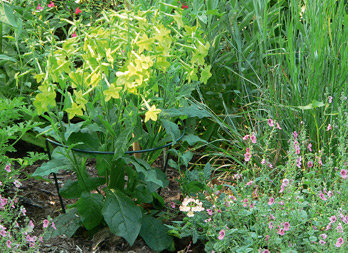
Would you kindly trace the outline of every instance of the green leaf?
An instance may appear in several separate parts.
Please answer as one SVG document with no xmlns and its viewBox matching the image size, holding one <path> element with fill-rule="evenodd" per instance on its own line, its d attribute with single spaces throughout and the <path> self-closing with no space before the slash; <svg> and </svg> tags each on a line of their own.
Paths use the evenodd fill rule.
<svg viewBox="0 0 348 253">
<path fill-rule="evenodd" d="M 207 84 L 207 82 L 212 75 L 210 71 L 211 67 L 211 65 L 207 65 L 202 71 L 201 73 L 200 82 L 205 83 L 203 84 Z"/>
<path fill-rule="evenodd" d="M 49 161 L 44 163 L 38 168 L 36 170 L 32 175 L 33 176 L 39 176 L 43 177 L 47 176 L 52 173 L 57 173 L 62 170 L 72 170 L 70 169 L 74 167 L 73 166 L 67 158 L 63 155 L 65 151 L 64 152 L 64 148 L 58 147 L 53 151 L 52 155 L 52 159 Z"/>
<path fill-rule="evenodd" d="M 185 185 L 184 186 L 186 192 L 189 193 L 197 193 L 203 191 L 205 187 L 201 182 L 196 181 L 192 181 L 190 182 Z"/>
<path fill-rule="evenodd" d="M 61 215 L 53 219 L 56 227 L 56 230 L 51 227 L 48 228 L 43 237 L 47 240 L 54 237 L 61 235 L 65 235 L 69 237 L 72 237 L 75 233 L 81 226 L 81 222 L 80 218 L 77 213 L 77 209 L 74 208 L 67 211 L 67 213 Z"/>
<path fill-rule="evenodd" d="M 69 199 L 78 198 L 80 197 L 83 190 L 79 185 L 78 181 L 73 181 L 69 179 L 64 183 L 64 186 L 60 189 L 60 193 L 62 197 Z M 85 179 L 86 186 L 89 191 L 97 189 L 97 187 L 105 183 L 105 178 L 101 177 L 90 177 Z"/>
<path fill-rule="evenodd" d="M 3 2 L 2 2 L 0 6 L 0 22 L 7 24 L 16 28 L 20 27 L 19 26 L 20 19 L 15 15 L 15 12 L 13 8 L 9 5 Z"/>
<path fill-rule="evenodd" d="M 14 58 L 3 54 L 0 54 L 0 62 L 1 60 L 6 61 L 10 61 L 15 63 L 18 61 Z"/>
<path fill-rule="evenodd" d="M 147 215 L 143 217 L 141 231 L 140 230 L 140 235 L 151 249 L 155 251 L 162 251 L 170 247 L 173 242 L 173 238 L 168 235 L 168 231 L 169 229 L 162 224 L 162 222 L 155 218 Z"/>
<path fill-rule="evenodd" d="M 178 125 L 168 120 L 162 119 L 161 120 L 162 124 L 165 129 L 167 134 L 171 136 L 173 143 L 174 144 L 175 144 L 177 139 L 178 139 L 180 135 L 180 131 Z"/>
<path fill-rule="evenodd" d="M 316 101 L 318 100 L 313 100 L 312 103 L 305 106 L 297 106 L 297 108 L 304 110 L 308 110 L 317 108 L 325 106 L 326 105 L 322 102 Z"/>
<path fill-rule="evenodd" d="M 192 158 L 193 157 L 193 153 L 190 151 L 188 151 L 184 153 L 181 158 L 182 158 L 182 160 L 185 166 L 187 167 L 189 162 Z"/>
<path fill-rule="evenodd" d="M 129 244 L 132 246 L 140 231 L 142 219 L 142 213 L 140 207 L 136 206 L 132 200 L 122 192 L 118 190 L 112 190 L 107 192 L 107 196 L 102 212 L 105 221 L 109 227 L 111 232 L 126 239 Z"/>
<path fill-rule="evenodd" d="M 70 123 L 65 125 L 66 129 L 64 135 L 65 139 L 68 140 L 71 134 L 80 131 L 81 128 L 84 123 L 85 122 L 80 122 L 76 124 Z"/>
<path fill-rule="evenodd" d="M 208 162 L 205 166 L 203 170 L 205 179 L 207 180 L 210 179 L 212 169 L 210 163 Z"/>
<path fill-rule="evenodd" d="M 195 144 L 200 142 L 207 143 L 206 141 L 202 139 L 197 136 L 192 134 L 188 134 L 187 136 L 186 134 L 182 140 L 183 142 L 187 142 L 190 146 L 195 145 Z"/>
<path fill-rule="evenodd" d="M 103 205 L 103 199 L 102 195 L 98 194 L 93 194 L 85 192 L 83 192 L 80 198 L 77 202 L 77 206 L 78 212 L 80 215 L 81 221 L 87 230 L 90 230 L 98 226 L 103 219 L 101 212 Z"/>
</svg>

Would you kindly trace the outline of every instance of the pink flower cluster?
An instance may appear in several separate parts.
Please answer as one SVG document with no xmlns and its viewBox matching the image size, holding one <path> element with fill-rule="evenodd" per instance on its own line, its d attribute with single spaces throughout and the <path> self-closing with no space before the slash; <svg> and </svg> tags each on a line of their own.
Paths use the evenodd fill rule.
<svg viewBox="0 0 348 253">
<path fill-rule="evenodd" d="M 268 119 L 268 124 L 270 127 L 274 127 L 275 122 L 276 124 L 276 128 L 280 130 L 282 129 L 280 126 L 278 122 L 276 122 L 272 119 Z"/>
<path fill-rule="evenodd" d="M 281 188 L 279 192 L 280 193 L 282 193 L 289 184 L 291 182 L 289 180 L 285 178 L 286 179 L 283 179 L 281 186 Z"/>
</svg>

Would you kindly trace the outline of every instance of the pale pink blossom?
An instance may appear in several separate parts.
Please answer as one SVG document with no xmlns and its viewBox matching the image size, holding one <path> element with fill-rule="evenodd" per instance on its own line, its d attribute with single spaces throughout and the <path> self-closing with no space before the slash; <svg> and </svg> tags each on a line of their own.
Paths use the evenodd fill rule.
<svg viewBox="0 0 348 253">
<path fill-rule="evenodd" d="M 343 231 L 344 233 L 343 228 L 341 223 L 339 223 L 337 227 L 338 228 L 336 228 L 338 233 L 343 233 Z"/>
<path fill-rule="evenodd" d="M 321 234 L 318 236 L 325 240 L 327 238 L 327 234 Z"/>
<path fill-rule="evenodd" d="M 270 127 L 274 127 L 274 121 L 272 119 L 268 119 L 268 123 Z"/>
<path fill-rule="evenodd" d="M 248 140 L 249 139 L 249 135 L 245 135 L 243 138 L 243 140 Z"/>
<path fill-rule="evenodd" d="M 254 133 L 252 133 L 252 136 L 251 134 L 250 138 L 253 144 L 254 142 L 254 145 L 257 141 L 256 137 Z"/>
<path fill-rule="evenodd" d="M 309 168 L 313 167 L 313 162 L 312 161 L 308 161 L 307 165 Z"/>
<path fill-rule="evenodd" d="M 49 226 L 49 222 L 46 218 L 43 222 L 43 228 L 47 228 L 48 224 Z"/>
<path fill-rule="evenodd" d="M 271 236 L 267 235 L 266 234 L 265 241 L 268 241 L 270 237 Z"/>
<path fill-rule="evenodd" d="M 5 169 L 7 172 L 11 172 L 11 165 L 7 165 L 6 164 Z"/>
<path fill-rule="evenodd" d="M 312 152 L 312 148 L 311 150 L 312 144 L 310 142 L 307 147 L 308 148 L 310 152 Z"/>
<path fill-rule="evenodd" d="M 277 232 L 279 235 L 284 235 L 285 234 L 284 229 L 278 229 Z"/>
<path fill-rule="evenodd" d="M 336 216 L 332 216 L 329 218 L 331 223 L 335 223 L 337 220 Z"/>
<path fill-rule="evenodd" d="M 289 222 L 285 222 L 283 223 L 284 229 L 285 231 L 289 231 L 290 227 L 290 223 Z"/>
<path fill-rule="evenodd" d="M 344 169 L 342 169 L 340 173 L 341 177 L 344 179 L 348 178 L 347 177 L 347 173 L 348 171 Z"/>
<path fill-rule="evenodd" d="M 273 205 L 273 204 L 275 200 L 272 196 L 270 199 L 269 197 L 268 205 Z"/>
<path fill-rule="evenodd" d="M 327 199 L 323 193 L 321 192 L 320 191 L 319 196 L 322 200 L 326 201 Z"/>
<path fill-rule="evenodd" d="M 280 123 L 276 123 L 276 128 L 280 130 L 282 129 L 279 124 Z"/>
<path fill-rule="evenodd" d="M 332 98 L 332 96 L 328 96 L 328 102 L 331 103 L 332 103 L 333 96 Z"/>
<path fill-rule="evenodd" d="M 326 242 L 322 240 L 319 240 L 319 244 L 324 245 L 326 244 Z"/>
<path fill-rule="evenodd" d="M 298 133 L 295 131 L 294 130 L 293 135 L 293 136 L 295 140 L 298 136 Z"/>
<path fill-rule="evenodd" d="M 328 124 L 327 129 L 327 131 L 331 130 L 332 128 L 331 124 Z"/>
<path fill-rule="evenodd" d="M 221 230 L 219 233 L 219 237 L 218 238 L 219 240 L 223 240 L 225 236 L 225 230 Z"/>
</svg>

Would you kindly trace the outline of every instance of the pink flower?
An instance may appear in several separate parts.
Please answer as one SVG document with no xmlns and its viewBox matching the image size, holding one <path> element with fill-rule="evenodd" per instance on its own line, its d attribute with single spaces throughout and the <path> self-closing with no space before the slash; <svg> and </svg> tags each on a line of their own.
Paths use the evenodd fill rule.
<svg viewBox="0 0 348 253">
<path fill-rule="evenodd" d="M 344 242 L 343 238 L 341 237 L 337 239 L 335 246 L 337 247 L 341 247 Z"/>
<path fill-rule="evenodd" d="M 283 178 L 282 184 L 285 186 L 283 187 L 287 187 L 289 184 L 289 180 L 285 178 L 284 180 Z"/>
<path fill-rule="evenodd" d="M 313 162 L 312 161 L 308 161 L 307 165 L 309 168 L 313 167 Z"/>
<path fill-rule="evenodd" d="M 35 226 L 32 220 L 30 220 L 28 224 L 28 226 L 32 228 L 32 230 Z"/>
<path fill-rule="evenodd" d="M 312 152 L 312 148 L 311 150 L 312 144 L 310 142 L 307 147 L 308 148 L 310 152 Z"/>
<path fill-rule="evenodd" d="M 49 5 L 48 3 L 48 7 L 51 8 L 55 7 L 55 5 L 52 0 Z"/>
<path fill-rule="evenodd" d="M 77 36 L 75 30 L 74 33 L 70 36 L 75 37 Z"/>
<path fill-rule="evenodd" d="M 341 223 L 339 223 L 337 227 L 338 228 L 336 228 L 338 233 L 343 233 L 343 231 L 344 233 L 343 228 Z"/>
<path fill-rule="evenodd" d="M 331 229 L 332 227 L 331 228 L 331 223 L 329 223 L 326 227 L 325 231 L 326 230 L 327 231 Z"/>
<path fill-rule="evenodd" d="M 270 237 L 271 236 L 267 235 L 266 234 L 265 241 L 268 241 Z"/>
<path fill-rule="evenodd" d="M 328 96 L 328 102 L 331 103 L 332 103 L 333 96 L 332 98 L 332 96 Z"/>
<path fill-rule="evenodd" d="M 342 178 L 345 179 L 347 178 L 347 170 L 343 169 L 342 169 L 340 173 Z"/>
<path fill-rule="evenodd" d="M 75 14 L 78 15 L 79 13 L 83 13 L 82 12 L 79 8 L 78 6 L 75 11 Z"/>
<path fill-rule="evenodd" d="M 171 208 L 175 208 L 176 206 L 174 202 L 171 202 L 171 204 L 170 202 Z"/>
<path fill-rule="evenodd" d="M 271 220 L 275 220 L 275 216 L 272 214 L 271 213 L 270 218 Z"/>
<path fill-rule="evenodd" d="M 284 229 L 285 231 L 289 231 L 290 227 L 290 223 L 289 222 L 285 222 L 283 223 Z"/>
<path fill-rule="evenodd" d="M 211 221 L 211 218 L 207 219 L 205 219 L 204 222 L 206 223 Z"/>
<path fill-rule="evenodd" d="M 272 119 L 268 119 L 268 123 L 270 127 L 274 127 L 274 121 Z"/>
<path fill-rule="evenodd" d="M 7 234 L 6 228 L 2 228 L 1 233 L 0 231 L 1 236 L 5 237 Z"/>
<path fill-rule="evenodd" d="M 250 138 L 253 144 L 254 143 L 255 144 L 257 142 L 256 137 L 254 133 L 252 133 L 252 136 L 251 134 Z"/>
<path fill-rule="evenodd" d="M 249 139 L 249 135 L 245 135 L 243 138 L 243 140 L 248 140 Z"/>
<path fill-rule="evenodd" d="M 11 172 L 11 165 L 7 165 L 6 164 L 5 169 L 7 172 Z"/>
<path fill-rule="evenodd" d="M 9 240 L 8 239 L 6 244 L 8 248 L 11 248 L 11 241 Z"/>
<path fill-rule="evenodd" d="M 16 180 L 12 183 L 18 188 L 22 185 L 18 180 Z"/>
<path fill-rule="evenodd" d="M 263 166 L 266 162 L 266 160 L 264 159 L 262 159 L 261 164 L 263 164 Z"/>
<path fill-rule="evenodd" d="M 251 156 L 250 153 L 245 153 L 244 156 L 245 156 L 245 160 L 246 162 L 250 161 Z"/>
<path fill-rule="evenodd" d="M 329 218 L 331 223 L 335 223 L 337 220 L 336 216 L 332 216 Z"/>
<path fill-rule="evenodd" d="M 284 185 L 282 183 L 279 193 L 282 193 L 284 190 Z"/>
<path fill-rule="evenodd" d="M 285 234 L 284 229 L 279 229 L 278 228 L 277 233 L 282 236 L 283 235 Z"/>
<path fill-rule="evenodd" d="M 283 206 L 285 204 L 283 203 L 285 202 L 281 201 L 278 203 Z"/>
<path fill-rule="evenodd" d="M 327 199 L 323 193 L 321 191 L 319 195 L 319 196 L 322 200 L 326 201 Z"/>
<path fill-rule="evenodd" d="M 269 222 L 268 226 L 270 230 L 271 229 L 273 228 L 273 222 Z"/>
<path fill-rule="evenodd" d="M 301 163 L 302 165 L 301 160 L 302 162 L 302 157 L 300 156 L 296 159 L 297 167 L 300 168 L 301 168 Z"/>
<path fill-rule="evenodd" d="M 184 3 L 183 2 L 182 9 L 188 9 L 188 5 L 187 5 Z"/>
<path fill-rule="evenodd" d="M 262 252 L 263 253 L 269 253 L 271 252 L 267 249 Z"/>
<path fill-rule="evenodd" d="M 318 236 L 325 240 L 327 237 L 327 235 L 325 234 L 321 234 Z"/>
<path fill-rule="evenodd" d="M 257 192 L 258 188 L 255 188 L 255 190 L 253 192 L 254 197 L 257 198 L 258 196 Z"/>
<path fill-rule="evenodd" d="M 245 184 L 248 186 L 249 186 L 253 184 L 253 181 L 250 181 Z"/>
<path fill-rule="evenodd" d="M 52 222 L 51 226 L 55 231 L 56 229 L 56 227 L 54 222 Z"/>
<path fill-rule="evenodd" d="M 293 136 L 295 140 L 298 136 L 298 133 L 295 131 L 294 130 L 293 135 Z"/>
<path fill-rule="evenodd" d="M 221 230 L 219 233 L 219 237 L 218 238 L 219 240 L 223 240 L 225 236 L 225 230 Z"/>
<path fill-rule="evenodd" d="M 213 214 L 213 210 L 209 209 L 207 209 L 208 216 L 209 214 L 211 216 Z"/>
<path fill-rule="evenodd" d="M 280 130 L 282 129 L 277 121 L 276 126 L 276 128 Z"/>
<path fill-rule="evenodd" d="M 49 222 L 46 218 L 43 222 L 43 228 L 47 228 L 48 224 L 49 226 Z"/>
<path fill-rule="evenodd" d="M 326 244 L 326 242 L 322 240 L 319 240 L 319 243 L 322 245 Z"/>
<path fill-rule="evenodd" d="M 331 124 L 328 124 L 327 129 L 327 131 L 331 130 L 332 128 Z"/>
<path fill-rule="evenodd" d="M 330 190 L 327 194 L 330 199 L 333 195 L 333 192 L 331 191 Z"/>
<path fill-rule="evenodd" d="M 43 6 L 42 8 L 41 4 L 38 4 L 37 8 L 36 9 L 40 11 L 44 10 L 43 9 Z"/>
<path fill-rule="evenodd" d="M 275 200 L 272 196 L 270 199 L 269 197 L 268 205 L 272 205 L 274 202 Z"/>
</svg>

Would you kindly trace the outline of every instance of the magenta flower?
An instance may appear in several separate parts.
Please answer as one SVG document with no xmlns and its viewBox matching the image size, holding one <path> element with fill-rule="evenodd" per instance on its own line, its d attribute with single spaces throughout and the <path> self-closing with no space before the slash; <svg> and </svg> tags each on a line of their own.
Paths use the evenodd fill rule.
<svg viewBox="0 0 348 253">
<path fill-rule="evenodd" d="M 272 119 L 268 119 L 268 123 L 270 127 L 274 127 L 274 121 Z"/>
<path fill-rule="evenodd" d="M 310 142 L 307 147 L 308 148 L 310 152 L 312 152 L 312 148 L 311 150 L 312 144 Z"/>
<path fill-rule="evenodd" d="M 254 133 L 252 133 L 251 137 L 250 135 L 251 142 L 255 144 L 257 141 L 256 137 Z"/>
<path fill-rule="evenodd" d="M 282 236 L 283 235 L 285 234 L 284 229 L 279 229 L 278 228 L 277 233 Z"/>
<path fill-rule="evenodd" d="M 9 240 L 8 239 L 6 244 L 8 248 L 11 248 L 11 241 Z"/>
<path fill-rule="evenodd" d="M 343 238 L 341 237 L 337 239 L 335 246 L 337 247 L 341 247 L 344 242 Z"/>
<path fill-rule="evenodd" d="M 37 8 L 36 9 L 40 11 L 44 10 L 43 9 L 43 6 L 42 8 L 41 4 L 38 4 Z"/>
<path fill-rule="evenodd" d="M 47 228 L 48 224 L 49 226 L 49 222 L 46 218 L 43 222 L 43 228 Z"/>
<path fill-rule="evenodd" d="M 319 195 L 319 196 L 322 200 L 326 201 L 327 199 L 323 193 L 321 191 Z"/>
<path fill-rule="evenodd" d="M 325 234 L 321 234 L 318 236 L 325 240 L 327 237 L 327 235 Z"/>
<path fill-rule="evenodd" d="M 270 230 L 271 229 L 273 228 L 273 222 L 269 222 L 268 226 Z"/>
<path fill-rule="evenodd" d="M 327 243 L 325 241 L 321 240 L 319 240 L 319 242 L 321 245 L 325 245 Z"/>
<path fill-rule="evenodd" d="M 298 136 L 298 133 L 295 131 L 294 130 L 293 135 L 293 136 L 295 140 Z"/>
<path fill-rule="evenodd" d="M 337 227 L 338 228 L 336 228 L 338 233 L 343 233 L 343 231 L 344 233 L 343 228 L 341 223 L 339 223 Z"/>
<path fill-rule="evenodd" d="M 11 172 L 11 165 L 7 165 L 6 164 L 5 169 L 7 172 Z"/>
<path fill-rule="evenodd" d="M 213 214 L 213 210 L 209 209 L 207 209 L 208 216 L 209 214 L 211 216 Z"/>
<path fill-rule="evenodd" d="M 313 167 L 313 162 L 312 161 L 308 161 L 307 165 L 309 168 Z"/>
<path fill-rule="evenodd" d="M 289 222 L 285 222 L 283 223 L 284 229 L 285 231 L 289 231 L 290 227 L 290 223 Z"/>
<path fill-rule="evenodd" d="M 74 33 L 70 36 L 75 37 L 77 36 L 75 30 Z"/>
<path fill-rule="evenodd" d="M 282 184 L 285 186 L 283 187 L 287 187 L 289 184 L 289 180 L 285 178 L 284 180 L 283 178 Z"/>
<path fill-rule="evenodd" d="M 272 196 L 270 199 L 269 197 L 268 205 L 272 205 L 274 202 L 275 200 Z"/>
<path fill-rule="evenodd" d="M 55 7 L 55 5 L 52 0 L 49 5 L 48 3 L 48 7 L 51 8 Z"/>
<path fill-rule="evenodd" d="M 342 178 L 345 179 L 347 178 L 347 173 L 348 171 L 344 169 L 342 169 L 340 173 Z"/>
<path fill-rule="evenodd" d="M 332 216 L 329 218 L 331 223 L 335 223 L 337 220 L 336 216 Z"/>
<path fill-rule="evenodd" d="M 12 183 L 18 188 L 22 185 L 18 180 L 16 180 Z"/>
<path fill-rule="evenodd" d="M 225 236 L 225 230 L 221 230 L 219 233 L 219 237 L 218 238 L 219 240 L 223 240 Z"/>
<path fill-rule="evenodd" d="M 76 16 L 77 15 L 83 12 L 78 8 L 80 7 L 77 7 L 75 11 Z"/>
</svg>

